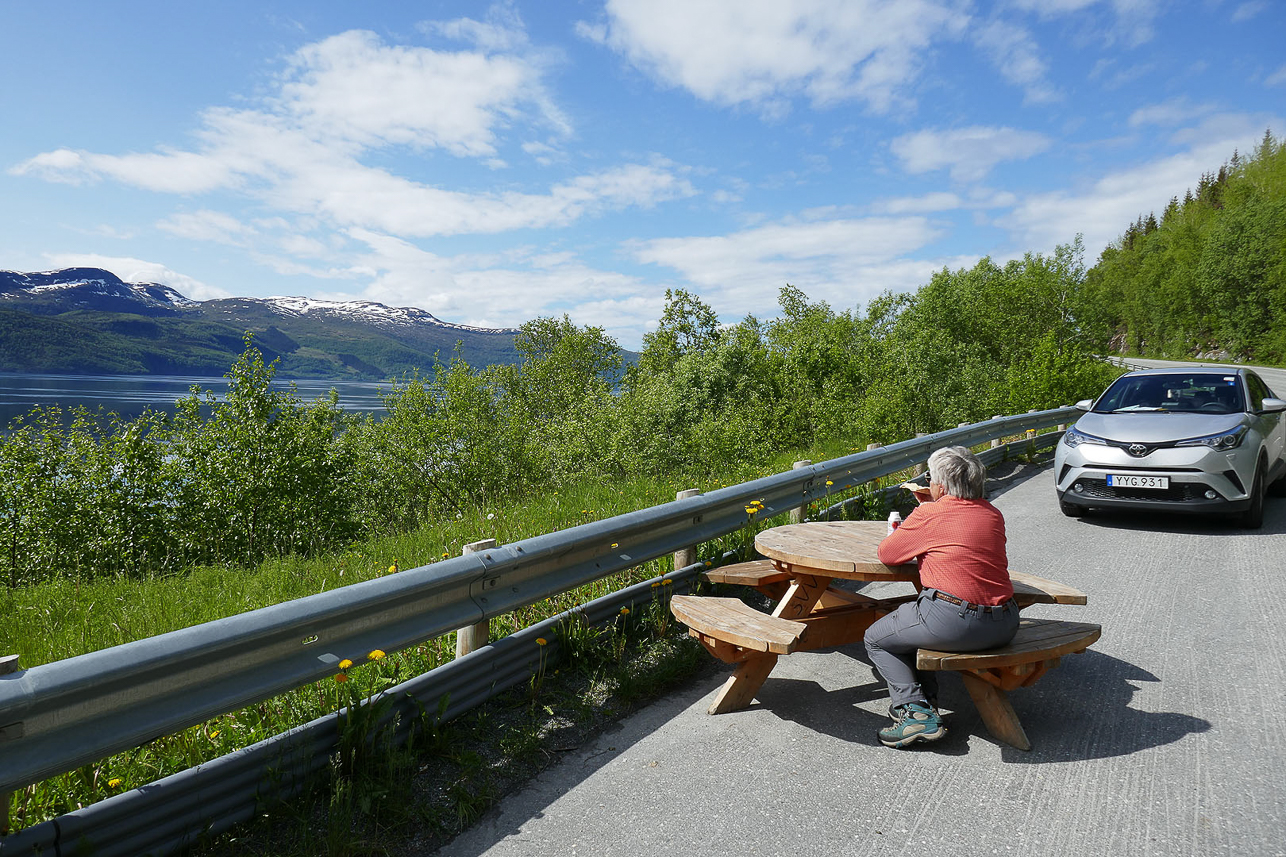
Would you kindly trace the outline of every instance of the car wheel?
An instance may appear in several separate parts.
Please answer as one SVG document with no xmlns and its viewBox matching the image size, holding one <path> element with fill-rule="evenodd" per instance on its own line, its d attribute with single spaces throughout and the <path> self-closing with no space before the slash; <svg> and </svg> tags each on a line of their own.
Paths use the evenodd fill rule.
<svg viewBox="0 0 1286 857">
<path fill-rule="evenodd" d="M 1078 506 L 1059 499 L 1059 508 L 1063 515 L 1070 517 L 1080 517 L 1084 515 L 1086 510 L 1084 507 Z"/>
<path fill-rule="evenodd" d="M 1263 520 L 1265 488 L 1264 481 L 1265 477 L 1263 465 L 1257 468 L 1251 494 L 1251 504 L 1239 517 L 1238 522 L 1241 527 L 1249 529 L 1259 529 L 1262 525 Z"/>
</svg>

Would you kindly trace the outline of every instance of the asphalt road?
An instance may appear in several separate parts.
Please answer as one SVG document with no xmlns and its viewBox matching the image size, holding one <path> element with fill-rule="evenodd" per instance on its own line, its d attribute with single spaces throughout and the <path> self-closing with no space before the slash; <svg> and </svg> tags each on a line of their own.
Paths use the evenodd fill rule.
<svg viewBox="0 0 1286 857">
<path fill-rule="evenodd" d="M 942 677 L 942 700 L 951 732 L 935 745 L 900 752 L 876 742 L 888 700 L 851 647 L 783 657 L 751 709 L 713 717 L 704 714 L 722 678 L 708 678 L 643 710 L 510 797 L 439 853 L 454 855 L 977 855 L 1286 855 L 1286 743 L 1283 724 L 1286 499 L 1269 498 L 1262 531 L 1243 531 L 1222 522 L 1155 516 L 1065 518 L 1057 510 L 1048 467 L 993 498 L 1008 520 L 1010 566 L 1078 587 L 1090 596 L 1087 607 L 1032 607 L 1030 615 L 1099 622 L 1104 636 L 1088 653 L 1068 657 L 1033 687 L 1010 694 L 1035 749 L 1027 753 L 999 744 L 986 733 L 956 675 Z"/>
<path fill-rule="evenodd" d="M 1184 362 L 1133 358 L 1126 358 L 1122 361 L 1130 367 L 1147 368 L 1192 367 L 1200 366 L 1240 368 L 1233 364 Z M 1286 369 L 1268 367 L 1244 366 L 1254 370 L 1279 397 L 1286 395 Z"/>
</svg>

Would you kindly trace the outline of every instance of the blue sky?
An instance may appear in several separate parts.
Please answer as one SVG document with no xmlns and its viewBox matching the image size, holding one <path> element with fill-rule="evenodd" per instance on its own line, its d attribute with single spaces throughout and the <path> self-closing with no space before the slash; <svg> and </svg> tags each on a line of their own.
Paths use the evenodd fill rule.
<svg viewBox="0 0 1286 857">
<path fill-rule="evenodd" d="M 1249 152 L 1267 129 L 1286 134 L 1286 5 L 1275 0 L 1006 0 L 844 0 L 607 0 L 481 3 L 425 2 L 18 2 L 0 2 L 0 269 L 29 271 L 99 265 L 130 281 L 164 282 L 193 297 L 298 295 L 422 307 L 448 322 L 509 327 L 544 314 L 602 327 L 632 349 L 660 315 L 666 287 L 695 291 L 727 321 L 775 316 L 778 291 L 787 281 L 839 309 L 861 307 L 884 290 L 913 291 L 939 269 L 1051 250 L 1083 234 L 1088 265 L 1136 216 L 1161 209 L 1238 150 Z"/>
</svg>

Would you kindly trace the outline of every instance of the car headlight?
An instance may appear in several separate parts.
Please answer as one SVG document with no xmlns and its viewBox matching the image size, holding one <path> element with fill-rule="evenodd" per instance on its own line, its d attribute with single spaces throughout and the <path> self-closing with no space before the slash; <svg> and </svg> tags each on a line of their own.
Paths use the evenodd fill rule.
<svg viewBox="0 0 1286 857">
<path fill-rule="evenodd" d="M 1092 444 L 1103 445 L 1107 443 L 1104 439 L 1079 431 L 1074 427 L 1069 427 L 1065 433 L 1063 439 L 1063 443 L 1069 448 L 1074 448 L 1082 444 Z"/>
<path fill-rule="evenodd" d="M 1216 450 L 1230 450 L 1240 446 L 1249 428 L 1243 425 L 1222 433 L 1177 441 L 1175 447 L 1206 446 Z"/>
</svg>

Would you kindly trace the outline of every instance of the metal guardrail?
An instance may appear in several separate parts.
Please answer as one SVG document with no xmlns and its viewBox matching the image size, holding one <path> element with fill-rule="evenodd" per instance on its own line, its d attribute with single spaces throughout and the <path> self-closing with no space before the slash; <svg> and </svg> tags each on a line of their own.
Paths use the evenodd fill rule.
<svg viewBox="0 0 1286 857">
<path fill-rule="evenodd" d="M 1080 412 L 1062 408 L 984 421 L 549 534 L 324 593 L 0 677 L 0 795 L 334 674 L 341 659 L 359 660 L 373 648 L 396 651 L 635 566 L 665 554 L 731 533 L 746 523 L 745 505 L 759 499 L 765 518 L 923 462 L 934 448 L 951 444 L 973 445 L 1070 421 Z M 532 655 L 515 666 L 503 654 L 540 633 L 528 628 L 394 689 L 422 701 L 450 693 L 451 709 L 476 704 L 477 678 L 464 678 L 457 688 L 439 684 L 481 671 L 483 688 L 507 687 L 530 676 Z M 195 804 L 211 818 L 210 786 L 219 771 L 244 763 L 259 774 L 239 774 L 242 793 L 263 780 L 262 754 L 281 754 L 319 730 L 335 735 L 334 718 L 325 718 L 137 791 L 159 793 L 161 783 L 200 780 Z M 38 853 L 52 824 L 55 840 L 70 843 L 75 824 L 140 799 L 133 791 L 0 840 L 2 853 Z M 701 567 L 676 572 L 676 581 L 690 579 Z M 303 756 L 312 760 L 329 752 L 315 746 Z M 630 589 L 598 601 L 636 597 Z M 550 631 L 553 620 L 534 627 Z"/>
</svg>

